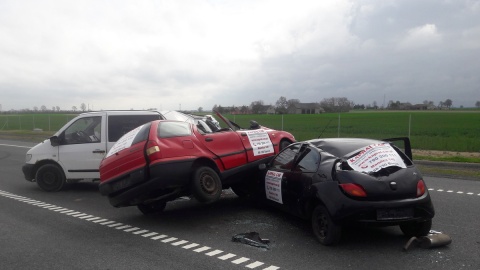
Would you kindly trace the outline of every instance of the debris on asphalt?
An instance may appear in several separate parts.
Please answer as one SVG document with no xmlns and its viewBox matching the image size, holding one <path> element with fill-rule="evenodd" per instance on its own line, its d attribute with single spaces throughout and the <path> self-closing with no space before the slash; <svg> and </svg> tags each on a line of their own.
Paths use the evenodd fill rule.
<svg viewBox="0 0 480 270">
<path fill-rule="evenodd" d="M 406 244 L 403 249 L 406 251 L 410 248 L 412 244 L 413 244 L 422 248 L 431 248 L 444 246 L 449 245 L 452 241 L 452 240 L 449 235 L 437 231 L 431 230 L 427 236 L 417 237 L 411 237 Z"/>
<path fill-rule="evenodd" d="M 269 249 L 269 245 L 270 241 L 269 239 L 262 239 L 257 232 L 247 232 L 249 233 L 245 233 L 237 234 L 232 237 L 232 241 L 234 242 L 238 242 L 242 243 L 256 247 L 262 248 Z"/>
</svg>

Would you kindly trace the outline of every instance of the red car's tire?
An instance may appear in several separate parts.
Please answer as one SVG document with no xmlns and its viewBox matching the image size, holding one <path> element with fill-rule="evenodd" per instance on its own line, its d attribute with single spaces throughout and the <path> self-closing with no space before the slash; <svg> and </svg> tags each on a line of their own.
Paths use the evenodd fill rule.
<svg viewBox="0 0 480 270">
<path fill-rule="evenodd" d="M 279 145 L 279 149 L 280 151 L 289 146 L 292 143 L 288 140 L 285 139 L 281 141 Z"/>
<path fill-rule="evenodd" d="M 220 198 L 222 191 L 222 184 L 220 179 L 217 173 L 211 167 L 202 166 L 195 169 L 192 179 L 191 187 L 192 193 L 196 199 L 200 202 L 205 203 L 210 203 L 216 201 Z"/>
<path fill-rule="evenodd" d="M 145 215 L 152 215 L 162 213 L 166 206 L 166 202 L 164 201 L 157 201 L 149 204 L 141 204 L 137 205 L 137 208 Z"/>
</svg>

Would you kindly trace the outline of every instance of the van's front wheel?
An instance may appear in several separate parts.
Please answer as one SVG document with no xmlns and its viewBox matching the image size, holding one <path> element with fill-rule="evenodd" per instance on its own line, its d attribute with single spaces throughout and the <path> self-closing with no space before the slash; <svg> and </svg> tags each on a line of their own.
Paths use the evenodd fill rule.
<svg viewBox="0 0 480 270">
<path fill-rule="evenodd" d="M 42 190 L 50 192 L 54 192 L 59 191 L 65 186 L 66 180 L 62 170 L 57 165 L 51 164 L 45 164 L 40 167 L 37 171 L 35 177 L 37 184 Z"/>
</svg>

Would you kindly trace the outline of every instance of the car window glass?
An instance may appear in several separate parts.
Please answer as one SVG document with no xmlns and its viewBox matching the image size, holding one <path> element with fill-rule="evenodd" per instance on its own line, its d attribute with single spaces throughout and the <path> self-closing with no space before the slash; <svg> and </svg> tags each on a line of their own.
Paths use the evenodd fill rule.
<svg viewBox="0 0 480 270">
<path fill-rule="evenodd" d="M 197 123 L 197 128 L 200 132 L 200 133 L 204 134 L 207 133 L 211 133 L 213 132 L 211 128 L 202 120 L 198 120 L 196 121 Z"/>
<path fill-rule="evenodd" d="M 308 148 L 304 151 L 308 151 L 308 152 L 300 161 L 296 167 L 295 170 L 305 172 L 315 172 L 317 169 L 320 161 L 320 157 L 317 151 L 313 151 L 312 152 L 310 148 Z"/>
<path fill-rule="evenodd" d="M 293 162 L 296 154 L 297 154 L 300 147 L 300 144 L 293 144 L 286 148 L 276 156 L 272 163 L 272 167 L 277 168 L 275 169 L 289 170 L 293 168 Z"/>
<path fill-rule="evenodd" d="M 192 135 L 191 134 L 190 124 L 185 122 L 163 122 L 159 124 L 158 129 L 158 136 L 161 138 L 165 138 L 176 137 Z"/>
<path fill-rule="evenodd" d="M 93 143 L 100 142 L 101 134 L 101 116 L 97 116 L 93 117 L 87 117 L 81 118 L 77 120 L 73 123 L 65 130 L 62 144 L 76 144 Z"/>
<path fill-rule="evenodd" d="M 142 126 L 138 133 L 135 137 L 133 141 L 132 140 L 132 145 L 133 145 L 142 141 L 144 141 L 148 139 L 148 137 L 150 129 L 151 123 L 147 123 Z"/>
<path fill-rule="evenodd" d="M 108 118 L 108 142 L 115 142 L 121 137 L 125 134 L 139 126 L 152 121 L 161 119 L 161 116 L 156 114 L 149 115 L 110 115 Z"/>
</svg>

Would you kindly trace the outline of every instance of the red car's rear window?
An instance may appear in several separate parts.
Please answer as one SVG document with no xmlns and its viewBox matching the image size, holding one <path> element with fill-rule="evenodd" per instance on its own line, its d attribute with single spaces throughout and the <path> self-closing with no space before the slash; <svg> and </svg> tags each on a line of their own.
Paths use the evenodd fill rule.
<svg viewBox="0 0 480 270">
<path fill-rule="evenodd" d="M 159 124 L 157 133 L 159 138 L 166 138 L 175 137 L 188 136 L 192 134 L 191 128 L 189 123 L 183 122 L 163 122 Z"/>
</svg>

